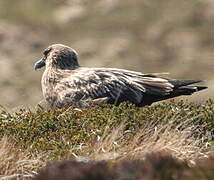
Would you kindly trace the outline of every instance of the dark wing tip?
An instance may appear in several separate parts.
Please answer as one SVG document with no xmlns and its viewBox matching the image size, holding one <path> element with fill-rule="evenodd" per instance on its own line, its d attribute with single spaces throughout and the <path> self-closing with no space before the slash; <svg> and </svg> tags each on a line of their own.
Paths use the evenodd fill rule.
<svg viewBox="0 0 214 180">
<path fill-rule="evenodd" d="M 200 91 L 208 88 L 209 87 L 203 86 L 196 86 L 198 92 L 199 91 Z"/>
<path fill-rule="evenodd" d="M 174 88 L 176 88 L 189 85 L 197 83 L 204 82 L 203 80 L 169 80 L 170 83 L 176 87 Z"/>
</svg>

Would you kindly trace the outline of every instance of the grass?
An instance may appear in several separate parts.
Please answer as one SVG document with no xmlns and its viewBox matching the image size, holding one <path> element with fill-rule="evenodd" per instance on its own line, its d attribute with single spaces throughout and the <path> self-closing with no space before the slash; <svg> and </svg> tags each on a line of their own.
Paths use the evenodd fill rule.
<svg viewBox="0 0 214 180">
<path fill-rule="evenodd" d="M 3 137 L 0 141 L 0 178 L 1 180 L 16 179 L 28 179 L 32 177 L 36 174 L 37 169 L 41 166 L 42 162 L 38 155 L 36 159 L 30 158 L 30 154 L 26 151 L 24 151 L 20 149 L 11 142 L 10 141 L 7 137 Z"/>
<path fill-rule="evenodd" d="M 125 160 L 133 161 L 134 160 L 143 160 L 149 153 L 165 153 L 182 162 L 187 163 L 189 167 L 193 167 L 197 166 L 197 161 L 206 159 L 213 154 L 214 102 L 212 99 L 203 104 L 191 104 L 183 101 L 158 104 L 142 108 L 138 108 L 133 105 L 124 103 L 117 107 L 109 105 L 99 106 L 92 107 L 88 109 L 77 109 L 71 108 L 67 109 L 49 110 L 39 107 L 34 112 L 28 109 L 22 109 L 14 113 L 10 113 L 2 109 L 0 115 L 0 136 L 3 138 L 1 142 L 1 160 L 0 166 L 2 169 L 4 164 L 9 162 L 8 170 L 1 171 L 6 176 L 21 174 L 29 174 L 31 175 L 44 165 L 46 161 L 75 158 L 81 161 L 88 161 L 92 160 L 99 161 L 103 160 L 107 162 L 115 163 L 119 163 Z M 24 166 L 21 162 L 27 162 Z M 24 172 L 19 172 L 21 168 Z M 5 136 L 9 138 L 9 145 L 8 140 Z"/>
</svg>

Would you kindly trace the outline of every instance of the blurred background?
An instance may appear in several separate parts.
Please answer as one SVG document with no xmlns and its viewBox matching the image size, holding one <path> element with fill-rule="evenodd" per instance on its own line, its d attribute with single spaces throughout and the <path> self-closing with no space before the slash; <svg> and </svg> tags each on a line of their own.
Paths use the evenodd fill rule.
<svg viewBox="0 0 214 180">
<path fill-rule="evenodd" d="M 39 71 L 34 71 L 33 67 L 35 62 L 42 56 L 42 51 L 51 44 L 56 43 L 61 43 L 73 47 L 78 53 L 81 66 L 97 67 L 114 67 L 140 71 L 144 73 L 159 72 L 169 72 L 171 78 L 190 79 L 202 79 L 207 80 L 204 84 L 210 87 L 209 89 L 188 98 L 192 101 L 199 101 L 214 97 L 214 0 L 100 0 L 24 0 L 20 1 L 8 0 L 0 0 L 0 104 L 9 109 L 14 109 L 22 106 L 31 108 L 36 106 L 43 98 L 40 83 L 42 74 L 44 69 Z"/>
</svg>

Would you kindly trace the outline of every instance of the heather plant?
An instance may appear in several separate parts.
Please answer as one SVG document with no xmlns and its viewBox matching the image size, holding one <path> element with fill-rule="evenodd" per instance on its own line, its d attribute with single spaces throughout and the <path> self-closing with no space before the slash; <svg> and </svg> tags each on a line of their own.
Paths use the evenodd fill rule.
<svg viewBox="0 0 214 180">
<path fill-rule="evenodd" d="M 106 105 L 80 109 L 76 108 L 60 109 L 51 110 L 38 106 L 35 111 L 28 109 L 21 109 L 14 113 L 10 113 L 5 110 L 1 110 L 0 117 L 0 134 L 1 138 L 6 136 L 9 140 L 9 144 L 12 144 L 12 151 L 6 149 L 11 149 L 10 145 L 8 146 L 2 146 L 1 152 L 7 151 L 12 156 L 14 160 L 10 161 L 2 155 L 2 163 L 9 161 L 11 165 L 9 169 L 13 166 L 17 172 L 19 168 L 15 168 L 16 161 L 20 162 L 20 159 L 27 160 L 31 165 L 23 167 L 30 177 L 37 173 L 46 162 L 54 160 L 71 159 L 83 162 L 92 162 L 90 161 L 109 163 L 116 166 L 123 162 L 142 161 L 151 153 L 156 154 L 163 153 L 179 162 L 184 163 L 184 167 L 193 168 L 198 167 L 198 162 L 209 160 L 213 154 L 213 134 L 214 104 L 213 100 L 209 100 L 202 104 L 189 103 L 184 101 L 163 103 L 139 108 L 131 104 L 124 103 L 118 106 Z M 9 171 L 2 171 L 3 176 L 7 177 Z M 11 170 L 10 174 L 16 174 L 15 170 Z M 210 159 L 210 164 L 214 163 Z"/>
</svg>

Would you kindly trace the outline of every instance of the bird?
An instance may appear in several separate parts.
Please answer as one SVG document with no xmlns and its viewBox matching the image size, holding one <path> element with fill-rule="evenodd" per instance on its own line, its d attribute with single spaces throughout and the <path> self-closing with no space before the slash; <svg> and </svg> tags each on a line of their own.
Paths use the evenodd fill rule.
<svg viewBox="0 0 214 180">
<path fill-rule="evenodd" d="M 171 79 L 163 77 L 158 73 L 150 73 L 146 74 L 139 72 L 115 68 L 103 68 L 105 67 L 95 68 L 83 67 L 79 65 L 78 56 L 77 52 L 70 47 L 62 44 L 52 44 L 44 50 L 42 59 L 36 62 L 34 66 L 35 70 L 39 69 L 45 66 L 45 70 L 43 73 L 41 82 L 43 95 L 48 105 L 52 108 L 60 108 L 74 106 L 86 106 L 91 102 L 95 104 L 105 104 L 103 103 L 119 105 L 122 102 L 128 102 L 134 104 L 139 107 L 150 105 L 155 102 L 161 101 L 183 95 L 189 95 L 207 88 L 206 86 L 192 86 L 191 84 L 202 82 L 202 80 L 183 80 Z"/>
</svg>

